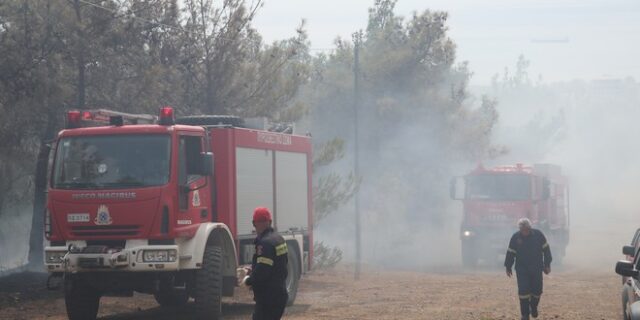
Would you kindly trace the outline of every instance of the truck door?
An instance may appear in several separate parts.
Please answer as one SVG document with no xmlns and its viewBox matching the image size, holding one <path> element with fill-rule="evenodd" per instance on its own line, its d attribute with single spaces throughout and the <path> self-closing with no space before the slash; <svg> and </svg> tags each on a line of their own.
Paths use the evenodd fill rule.
<svg viewBox="0 0 640 320">
<path fill-rule="evenodd" d="M 210 211 L 210 195 L 209 189 L 210 187 L 209 178 L 200 174 L 202 165 L 203 137 L 199 136 L 181 135 L 179 138 L 179 171 L 179 213 L 177 216 L 177 223 L 178 227 L 196 224 L 209 219 Z"/>
</svg>

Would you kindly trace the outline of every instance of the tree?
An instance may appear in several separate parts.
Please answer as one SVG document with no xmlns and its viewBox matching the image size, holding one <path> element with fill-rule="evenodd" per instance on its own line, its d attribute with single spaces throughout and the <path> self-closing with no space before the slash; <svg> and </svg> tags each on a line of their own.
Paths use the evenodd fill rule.
<svg viewBox="0 0 640 320">
<path fill-rule="evenodd" d="M 0 3 L 0 113 L 12 116 L 0 117 L 0 200 L 0 219 L 16 204 L 33 203 L 31 239 L 31 262 L 38 268 L 41 249 L 49 143 L 62 126 L 62 111 L 77 108 L 106 108 L 129 112 L 156 113 L 159 106 L 176 105 L 180 114 L 227 113 L 243 116 L 265 116 L 275 120 L 295 121 L 306 114 L 308 108 L 299 98 L 298 90 L 308 79 L 310 58 L 304 23 L 299 27 L 297 36 L 267 45 L 250 25 L 262 2 L 227 0 L 221 3 L 208 0 L 189 1 L 165 0 L 52 1 L 13 0 Z M 0 246 L 12 246 L 12 242 L 1 242 Z M 20 235 L 30 230 L 14 230 Z M 8 237 L 13 241 L 24 241 L 14 237 Z"/>
<path fill-rule="evenodd" d="M 382 226 L 391 233 L 385 239 L 408 237 L 408 230 L 419 229 L 424 231 L 431 226 L 437 226 L 445 221 L 449 201 L 446 187 L 456 164 L 474 162 L 491 158 L 503 151 L 491 144 L 491 136 L 498 117 L 494 101 L 485 97 L 479 104 L 474 104 L 466 88 L 471 74 L 466 63 L 457 63 L 455 45 L 448 36 L 447 13 L 428 10 L 405 19 L 395 14 L 395 0 L 377 0 L 369 12 L 369 19 L 360 50 L 360 62 L 361 82 L 359 118 L 360 125 L 361 173 L 359 188 L 362 201 L 363 224 L 375 228 L 379 233 Z M 316 141 L 331 141 L 336 138 L 344 139 L 346 150 L 353 150 L 353 76 L 354 46 L 349 42 L 338 38 L 335 51 L 315 59 L 310 85 L 304 91 L 311 107 L 311 122 Z M 344 160 L 336 160 L 331 167 L 348 176 L 353 154 L 346 153 Z M 336 172 L 321 172 L 317 177 L 333 189 L 341 190 L 333 178 Z M 347 210 L 327 206 L 331 212 L 341 212 L 341 225 L 351 225 L 352 218 Z M 368 236 L 375 237 L 369 227 Z"/>
<path fill-rule="evenodd" d="M 185 2 L 185 28 L 187 32 L 183 43 L 184 91 L 184 100 L 189 107 L 202 113 L 213 114 L 221 114 L 232 113 L 247 116 L 265 116 L 271 118 L 278 118 L 281 112 L 290 107 L 291 100 L 295 98 L 298 89 L 307 79 L 307 65 L 309 60 L 307 36 L 303 24 L 299 27 L 297 37 L 268 45 L 264 45 L 259 34 L 251 27 L 251 23 L 263 2 L 259 0 L 250 3 L 240 0 L 225 0 L 220 7 L 214 5 L 214 0 L 190 0 Z"/>
<path fill-rule="evenodd" d="M 566 139 L 567 125 L 565 117 L 565 109 L 576 100 L 565 98 L 566 92 L 571 92 L 574 88 L 566 89 L 560 84 L 545 84 L 540 81 L 534 83 L 529 76 L 530 61 L 521 54 L 515 63 L 515 71 L 513 75 L 507 74 L 504 80 L 500 81 L 495 77 L 492 94 L 500 101 L 500 115 L 503 120 L 497 128 L 496 139 L 502 143 L 510 146 L 509 156 L 514 159 L 528 159 L 532 162 L 544 160 L 546 156 L 552 153 L 553 149 Z"/>
<path fill-rule="evenodd" d="M 319 175 L 314 186 L 314 225 L 316 225 L 329 215 L 333 213 L 352 199 L 357 189 L 357 180 L 352 173 L 345 177 L 328 169 L 329 173 Z M 336 138 L 315 147 L 316 155 L 313 163 L 314 173 L 320 173 L 324 169 L 326 170 L 328 166 L 344 157 L 344 140 Z"/>
</svg>

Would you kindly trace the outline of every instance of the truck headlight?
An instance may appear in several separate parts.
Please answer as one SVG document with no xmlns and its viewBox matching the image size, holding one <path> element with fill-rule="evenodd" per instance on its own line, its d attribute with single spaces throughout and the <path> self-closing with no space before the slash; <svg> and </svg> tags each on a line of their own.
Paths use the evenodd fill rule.
<svg viewBox="0 0 640 320">
<path fill-rule="evenodd" d="M 474 236 L 476 234 L 472 231 L 466 230 L 464 232 L 463 230 L 462 236 L 466 238 Z"/>
<path fill-rule="evenodd" d="M 145 250 L 143 254 L 143 262 L 175 262 L 177 258 L 177 250 L 173 249 L 168 250 Z"/>
<path fill-rule="evenodd" d="M 45 263 L 54 264 L 58 264 L 63 262 L 63 259 L 67 252 L 63 251 L 47 251 L 45 254 Z"/>
</svg>

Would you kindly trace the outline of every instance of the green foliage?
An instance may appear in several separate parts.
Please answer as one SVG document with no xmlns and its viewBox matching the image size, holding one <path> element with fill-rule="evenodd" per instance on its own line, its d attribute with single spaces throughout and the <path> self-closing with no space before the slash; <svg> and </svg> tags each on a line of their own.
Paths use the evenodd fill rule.
<svg viewBox="0 0 640 320">
<path fill-rule="evenodd" d="M 314 244 L 314 256 L 313 269 L 323 269 L 332 268 L 336 266 L 342 259 L 343 255 L 342 251 L 338 248 L 334 247 L 330 247 L 326 245 L 321 241 L 316 241 Z"/>
<path fill-rule="evenodd" d="M 456 63 L 455 43 L 448 37 L 447 13 L 427 10 L 405 19 L 394 13 L 396 0 L 377 0 L 369 12 L 369 21 L 359 47 L 359 70 L 360 86 L 358 110 L 359 117 L 361 177 L 357 177 L 363 203 L 363 214 L 369 221 L 377 221 L 376 215 L 394 214 L 399 218 L 413 219 L 417 221 L 440 220 L 445 213 L 448 200 L 444 192 L 454 164 L 480 161 L 500 154 L 505 151 L 491 144 L 491 135 L 498 118 L 495 101 L 484 97 L 479 105 L 474 105 L 466 89 L 471 74 L 466 63 Z M 349 41 L 337 39 L 335 52 L 315 59 L 310 83 L 304 92 L 308 98 L 314 136 L 318 141 L 330 141 L 337 137 L 344 140 L 346 148 L 353 151 L 354 97 L 354 45 Z M 336 172 L 320 172 L 321 192 L 324 188 L 326 198 L 335 198 L 331 191 L 342 189 Z M 328 158 L 346 167 L 352 167 L 350 161 Z M 336 211 L 338 207 L 324 204 L 322 211 Z M 321 153 L 316 159 L 320 162 L 327 156 Z M 346 203 L 343 198 L 332 203 Z"/>
<path fill-rule="evenodd" d="M 492 79 L 492 84 L 495 90 L 496 89 L 501 86 L 503 89 L 510 88 L 519 88 L 532 85 L 532 81 L 528 72 L 528 69 L 530 65 L 530 61 L 526 59 L 524 55 L 520 54 L 518 58 L 515 69 L 515 73 L 511 74 L 508 67 L 505 67 L 502 76 L 502 80 L 499 81 L 500 75 L 496 73 Z"/>
<path fill-rule="evenodd" d="M 348 203 L 352 198 L 357 190 L 358 180 L 351 174 L 345 177 L 336 173 L 329 173 L 319 177 L 314 187 L 314 216 L 316 224 L 330 214 L 336 211 L 342 206 Z"/>
<path fill-rule="evenodd" d="M 314 187 L 314 225 L 316 225 L 322 220 L 332 213 L 336 212 L 339 208 L 348 203 L 353 197 L 358 187 L 358 179 L 352 174 L 345 176 L 330 170 L 328 173 L 320 174 L 324 167 L 330 166 L 344 157 L 344 140 L 336 138 L 334 138 L 321 145 L 315 147 L 316 152 L 313 165 L 316 176 Z"/>
<path fill-rule="evenodd" d="M 180 114 L 219 113 L 247 116 L 263 116 L 278 120 L 295 121 L 307 114 L 307 106 L 298 97 L 298 89 L 307 81 L 310 62 L 307 36 L 302 23 L 295 37 L 266 45 L 250 24 L 261 5 L 261 1 L 226 0 L 221 3 L 210 0 L 159 0 L 91 1 L 95 6 L 79 0 L 54 1 L 10 0 L 0 4 L 0 112 L 8 116 L 0 118 L 0 168 L 19 166 L 21 170 L 8 169 L 9 175 L 0 180 L 0 190 L 7 190 L 18 177 L 34 171 L 35 161 L 29 160 L 13 164 L 15 158 L 34 159 L 41 143 L 51 138 L 62 125 L 63 110 L 75 108 L 106 108 L 130 112 L 156 113 L 159 106 L 174 105 Z M 7 193 L 0 193 L 0 198 L 7 197 Z"/>
<path fill-rule="evenodd" d="M 344 158 L 344 147 L 345 143 L 343 139 L 334 138 L 321 145 L 314 148 L 316 150 L 313 165 L 315 169 L 320 167 L 329 165 L 335 161 Z"/>
<path fill-rule="evenodd" d="M 315 164 L 315 211 L 317 223 L 347 204 L 359 187 L 366 199 L 385 193 L 363 208 L 372 213 L 396 210 L 383 199 L 421 199 L 430 203 L 429 211 L 442 211 L 439 187 L 448 175 L 451 164 L 457 161 L 477 161 L 503 152 L 492 147 L 490 138 L 497 116 L 495 101 L 485 98 L 477 108 L 472 107 L 466 87 L 471 74 L 466 63 L 456 63 L 455 45 L 448 35 L 446 12 L 423 11 L 406 19 L 395 15 L 395 0 L 377 0 L 371 10 L 360 48 L 360 85 L 359 100 L 362 176 L 357 178 L 351 171 L 352 151 L 354 114 L 354 47 L 350 41 L 337 40 L 333 53 L 312 57 L 309 53 L 309 41 L 302 22 L 295 37 L 267 44 L 251 25 L 263 1 L 227 0 L 115 0 L 91 1 L 94 5 L 79 0 L 57 1 L 11 0 L 0 3 L 0 111 L 4 116 L 0 118 L 0 199 L 16 198 L 5 190 L 28 185 L 27 173 L 34 172 L 36 154 L 40 145 L 52 137 L 62 124 L 62 111 L 74 108 L 107 108 L 129 112 L 156 113 L 158 106 L 174 105 L 180 114 L 231 114 L 250 117 L 259 116 L 286 122 L 307 118 L 317 142 Z M 327 249 L 328 265 L 342 258 L 336 251 Z M 406 200 L 403 211 L 425 210 Z M 406 195 L 385 188 L 393 184 Z"/>
</svg>

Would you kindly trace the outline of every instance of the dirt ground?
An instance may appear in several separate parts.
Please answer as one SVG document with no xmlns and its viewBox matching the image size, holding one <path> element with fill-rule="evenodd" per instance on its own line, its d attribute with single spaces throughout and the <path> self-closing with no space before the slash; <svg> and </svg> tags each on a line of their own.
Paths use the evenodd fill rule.
<svg viewBox="0 0 640 320">
<path fill-rule="evenodd" d="M 447 270 L 424 272 L 376 270 L 369 269 L 364 271 L 359 281 L 354 281 L 351 271 L 347 267 L 335 270 L 314 272 L 302 281 L 296 305 L 287 309 L 284 319 L 469 319 L 517 319 L 516 280 L 507 278 L 500 269 L 475 271 Z M 611 271 L 585 271 L 568 269 L 552 273 L 551 277 L 545 277 L 545 291 L 542 302 L 540 319 L 620 319 L 620 297 L 621 279 Z M 24 274 L 0 279 L 0 319 L 66 319 L 63 299 L 60 292 L 49 292 L 43 288 L 46 277 L 38 274 Z M 135 320 L 190 319 L 189 309 L 160 309 L 153 298 L 145 295 L 137 295 L 132 298 L 102 298 L 99 317 L 103 320 Z M 238 297 L 224 302 L 223 311 L 227 320 L 251 319 L 252 304 L 249 291 L 237 289 Z"/>
</svg>

